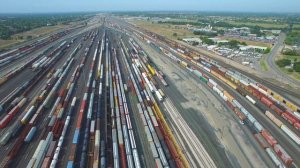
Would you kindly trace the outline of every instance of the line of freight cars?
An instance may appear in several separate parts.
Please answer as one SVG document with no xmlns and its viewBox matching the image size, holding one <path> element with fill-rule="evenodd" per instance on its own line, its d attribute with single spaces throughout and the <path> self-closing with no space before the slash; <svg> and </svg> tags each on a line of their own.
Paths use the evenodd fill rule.
<svg viewBox="0 0 300 168">
<path fill-rule="evenodd" d="M 101 166 L 105 166 L 104 163 L 105 162 L 104 160 L 100 160 L 100 162 L 99 161 L 100 157 L 100 150 L 101 144 L 105 144 L 101 142 L 100 141 L 100 128 L 101 110 L 102 102 L 101 104 L 102 94 L 102 87 L 103 75 L 103 71 L 102 56 L 104 51 L 104 47 L 105 31 L 104 33 L 101 40 L 101 44 L 100 45 L 98 40 L 98 49 L 100 46 L 99 54 L 100 52 L 99 56 L 97 72 L 96 85 L 96 91 L 98 88 L 98 92 L 96 95 L 97 105 L 96 116 L 96 120 L 93 120 L 91 125 L 91 129 L 94 129 L 94 147 L 92 155 L 93 155 L 93 158 L 91 158 L 92 162 L 92 166 L 90 167 L 95 167 L 93 168 L 99 167 L 99 163 L 103 163 L 102 164 Z M 92 130 L 91 133 L 93 132 Z M 102 148 L 103 150 L 103 145 Z M 93 123 L 94 121 L 94 125 Z"/>
<path fill-rule="evenodd" d="M 13 61 L 25 56 L 29 54 L 29 53 L 39 49 L 40 48 L 47 45 L 52 42 L 61 38 L 69 33 L 71 31 L 62 31 L 64 32 L 57 33 L 53 35 L 36 41 L 29 45 L 23 46 L 17 49 L 12 50 L 12 52 L 5 53 L 0 55 L 0 67 L 4 66 L 4 65 L 8 64 Z M 5 81 L 5 76 L 4 79 L 1 80 L 0 84 L 4 83 L 2 81 L 6 82 Z"/>
<path fill-rule="evenodd" d="M 28 45 L 22 46 L 18 48 L 14 49 L 11 50 L 0 54 L 0 60 L 1 60 L 10 56 L 15 55 L 24 51 L 28 50 L 30 48 L 40 46 L 46 45 L 44 44 L 47 42 L 49 43 L 60 38 L 68 34 L 72 31 L 76 29 L 75 27 L 73 30 L 69 29 L 70 30 L 66 30 L 56 33 L 52 35 L 47 36 L 41 39 L 35 41 Z"/>
<path fill-rule="evenodd" d="M 297 129 L 299 129 L 298 125 L 299 127 L 300 120 L 295 116 L 292 114 L 300 114 L 297 112 L 290 112 L 288 108 L 283 107 L 279 102 L 267 93 L 266 88 L 262 89 L 263 86 L 251 81 L 247 78 L 243 78 L 240 76 L 236 75 L 236 73 L 225 69 L 219 66 L 218 68 L 214 65 L 210 64 L 203 60 L 197 62 L 193 60 L 189 59 L 192 62 L 202 68 L 206 71 L 212 74 L 223 81 L 231 87 L 236 90 L 240 93 L 242 93 L 241 88 L 251 93 L 254 96 L 259 99 L 262 103 L 268 107 L 273 111 L 286 120 L 293 126 Z M 288 128 L 285 125 L 282 130 L 285 133 L 297 144 L 300 145 L 300 138 Z M 185 67 L 188 65 L 183 61 L 179 62 Z M 246 96 L 248 95 L 244 95 L 242 96 Z M 239 86 L 242 88 L 237 87 Z M 249 100 L 249 95 L 248 98 Z"/>
<path fill-rule="evenodd" d="M 169 165 L 160 143 L 159 139 L 157 134 L 161 135 L 160 130 L 158 134 L 157 131 L 159 129 L 156 119 L 150 106 L 147 106 L 147 104 L 144 104 L 144 99 L 146 99 L 145 94 L 141 94 L 143 93 L 138 87 L 138 83 L 134 76 L 133 72 L 135 72 L 136 77 L 137 76 L 141 76 L 141 74 L 138 74 L 134 71 L 132 71 L 124 54 L 123 49 L 122 51 L 126 66 L 131 78 L 135 92 L 139 101 L 137 105 L 138 109 L 144 125 L 144 131 L 145 129 L 147 139 L 155 161 L 157 167 L 167 166 Z M 150 96 L 149 92 L 148 93 Z"/>
<path fill-rule="evenodd" d="M 52 159 L 51 162 L 45 158 L 43 165 L 44 164 L 48 165 L 50 163 L 50 168 L 54 168 L 59 160 L 59 157 L 66 132 L 67 131 L 71 116 L 75 109 L 76 97 L 74 97 L 72 101 L 71 106 L 67 114 L 67 118 L 64 124 L 61 135 L 60 134 L 59 142 L 56 147 L 55 154 Z M 81 64 L 77 66 L 67 86 L 67 90 L 69 87 L 65 100 L 63 101 L 63 105 L 59 106 L 58 105 L 57 111 L 59 111 L 60 112 L 65 110 L 68 103 L 70 99 L 70 97 L 78 79 L 82 71 L 83 66 L 86 60 L 87 53 L 89 52 L 89 49 L 85 51 L 85 55 L 82 59 L 80 63 Z M 74 137 L 79 136 L 76 131 Z M 93 39 L 89 47 L 87 48 L 90 48 L 93 42 Z M 58 118 L 63 114 L 59 113 L 57 114 L 62 114 L 57 117 Z"/>
<path fill-rule="evenodd" d="M 160 147 L 163 147 L 165 151 L 169 150 L 178 168 L 179 167 L 184 167 L 189 166 L 185 158 L 182 154 L 181 150 L 178 146 L 176 141 L 175 141 L 174 137 L 170 131 L 170 129 L 165 121 L 163 116 L 150 90 L 148 85 L 146 85 L 144 81 L 135 82 L 139 79 L 135 79 L 132 72 L 135 72 L 136 77 L 143 76 L 136 71 L 130 71 L 129 63 L 125 61 L 127 69 L 129 69 L 130 75 L 134 90 L 137 95 L 139 102 L 138 108 L 143 122 L 145 126 L 146 131 L 148 140 L 150 143 L 151 147 L 154 157 L 158 156 L 154 149 L 152 144 L 153 140 L 157 148 L 156 149 L 159 153 L 160 158 L 163 166 L 167 166 L 165 160 L 165 156 L 164 156 Z M 120 41 L 125 49 L 121 48 L 122 53 L 124 56 L 127 55 L 129 50 L 124 45 L 123 41 Z M 149 106 L 146 100 L 147 100 L 146 94 L 151 97 Z M 159 146 L 157 139 L 157 135 L 163 145 Z M 159 161 L 156 158 L 156 165 L 160 165 Z M 152 110 L 154 110 L 157 120 L 153 114 Z M 166 143 L 169 148 L 164 148 Z M 152 138 L 150 132 L 152 133 L 153 139 Z M 143 93 L 143 86 L 145 89 Z M 140 68 L 145 67 L 144 65 Z M 154 124 L 154 129 L 152 128 Z"/>
<path fill-rule="evenodd" d="M 4 84 L 6 82 L 10 79 L 17 75 L 20 72 L 26 68 L 32 65 L 33 61 L 34 62 L 46 53 L 46 50 L 45 52 L 25 62 L 25 63 L 18 67 L 10 71 L 4 75 L 0 78 L 0 85 Z M 55 53 L 51 52 L 51 53 L 47 55 L 51 56 Z M 48 50 L 53 48 L 53 46 L 52 46 L 47 49 Z"/>
<path fill-rule="evenodd" d="M 122 160 L 122 162 L 125 162 L 125 154 L 126 154 L 127 163 L 127 167 L 134 167 L 138 168 L 142 166 L 139 159 L 138 154 L 137 148 L 133 132 L 134 132 L 132 126 L 130 118 L 129 113 L 127 102 L 124 89 L 124 85 L 122 79 L 119 63 L 118 59 L 115 54 L 114 54 L 116 74 L 115 78 L 117 86 L 117 96 L 115 95 L 116 100 L 120 100 L 115 102 L 116 106 L 119 105 L 119 108 L 116 107 L 116 113 L 117 125 L 118 137 L 119 143 Z M 121 138 L 121 133 L 123 129 L 123 131 L 124 139 Z M 122 146 L 123 140 L 125 143 L 125 152 L 123 145 Z M 126 164 L 124 163 L 120 164 L 122 165 L 122 166 Z M 124 156 L 122 156 L 123 153 Z"/>
<path fill-rule="evenodd" d="M 136 53 L 137 54 L 132 54 L 132 66 L 134 70 L 134 71 L 137 75 L 139 81 L 144 87 L 142 88 L 145 88 L 145 84 L 149 87 L 150 91 L 155 94 L 156 98 L 160 101 L 163 101 L 163 97 L 159 91 L 153 83 L 153 81 L 149 80 L 147 74 L 151 74 L 150 73 L 147 67 L 138 55 L 138 50 L 134 47 L 138 45 L 137 44 L 133 45 L 134 43 L 131 45 Z M 143 68 L 144 72 L 142 72 L 141 73 L 140 68 Z M 130 45 L 132 42 L 132 38 L 130 41 Z M 148 68 L 150 66 L 149 64 Z"/>
<path fill-rule="evenodd" d="M 277 156 L 287 165 L 288 165 L 292 164 L 293 160 L 292 159 L 286 152 L 277 142 L 274 137 L 270 135 L 252 115 L 230 94 L 216 83 L 213 79 L 211 79 L 204 73 L 198 68 L 197 67 L 189 66 L 186 62 L 182 61 L 175 56 L 170 53 L 167 53 L 166 55 L 181 66 L 185 68 L 191 72 L 196 76 L 203 82 L 207 84 L 210 88 L 220 96 L 235 113 L 241 121 L 246 121 L 247 125 L 255 128 L 255 135 L 258 136 L 257 134 L 261 134 L 265 140 L 269 143 L 270 147 L 265 148 L 265 150 L 270 157 L 276 165 L 276 166 L 280 167 L 284 166 L 279 159 L 275 156 L 273 151 L 271 147 L 273 147 L 276 152 Z M 203 68 L 206 72 L 210 73 L 210 69 L 201 65 L 205 68 Z M 231 82 L 227 80 L 227 84 L 232 87 L 235 85 L 231 83 Z"/>
<path fill-rule="evenodd" d="M 197 61 L 199 58 L 217 66 L 219 68 L 220 66 L 217 63 L 217 62 L 207 57 L 201 55 L 201 56 L 193 51 L 189 51 L 188 49 L 182 47 L 175 42 L 159 35 L 149 31 L 145 30 L 142 30 L 147 33 L 143 33 L 137 30 L 134 31 L 136 31 L 142 35 L 143 36 L 138 36 L 140 37 L 144 40 L 150 43 L 156 45 L 152 42 L 160 40 L 173 47 L 173 48 L 169 47 L 181 56 L 185 58 L 190 60 L 193 59 Z M 276 100 L 283 106 L 287 108 L 291 112 L 300 119 L 300 107 L 299 107 L 295 104 L 289 101 L 269 88 L 268 88 L 244 75 L 241 74 L 236 71 L 232 71 L 242 77 L 247 79 L 252 82 L 259 87 L 267 92 L 269 96 L 273 97 Z M 177 50 L 172 49 L 176 47 Z M 227 69 L 225 67 L 221 67 L 221 68 Z M 148 35 L 146 34 L 150 34 L 150 36 Z"/>
<path fill-rule="evenodd" d="M 13 91 L 0 102 L 0 113 L 3 111 L 7 111 L 10 109 L 6 109 L 9 107 L 9 103 L 13 100 L 23 92 L 32 84 L 35 83 L 32 81 L 34 81 L 44 74 L 45 71 L 49 71 L 51 69 L 47 68 L 52 66 L 59 58 L 65 49 L 64 46 L 66 45 L 59 45 L 61 46 L 55 49 L 56 50 L 58 51 L 55 55 L 52 56 L 52 59 L 48 62 L 47 66 L 44 66 L 32 79 L 27 82 L 26 82 L 21 86 Z M 14 71 L 14 72 L 10 74 L 9 78 L 6 78 L 6 80 L 10 79 L 18 73 L 18 71 Z M 31 61 L 27 62 L 30 64 L 34 63 Z M 57 50 L 61 50 L 59 51 Z M 34 61 L 34 59 L 32 60 Z"/>
<path fill-rule="evenodd" d="M 26 100 L 26 95 L 29 90 L 37 83 L 39 78 L 43 77 L 43 73 L 44 74 L 51 69 L 49 65 L 52 65 L 56 59 L 60 56 L 60 53 L 58 53 L 52 60 L 49 64 L 48 67 L 50 68 L 45 67 L 43 67 L 47 69 L 44 71 L 40 71 L 30 80 L 24 84 L 20 87 L 16 89 L 1 102 L 1 106 L 4 112 L 5 111 L 9 111 L 9 112 L 0 122 L 0 128 L 3 128 L 7 126 L 7 125 L 13 118 L 21 109 L 27 99 Z M 7 104 L 9 104 L 10 103 L 9 107 Z M 22 93 L 23 91 L 23 95 Z M 15 105 L 16 103 L 16 107 Z"/>
<path fill-rule="evenodd" d="M 278 156 L 286 165 L 290 165 L 293 161 L 292 159 L 287 153 L 277 142 L 274 137 L 261 126 L 261 125 L 237 100 L 222 88 L 218 85 L 213 80 L 206 77 L 202 73 L 197 70 L 193 70 L 193 73 L 199 78 L 203 81 L 207 80 L 207 85 L 212 88 L 212 90 L 218 93 L 223 100 L 227 102 L 228 106 L 235 112 L 240 119 L 240 120 L 245 121 L 248 123 L 250 122 L 251 123 L 250 127 L 253 123 L 253 125 L 257 132 L 255 132 L 255 137 L 260 137 L 261 135 L 264 139 L 264 141 L 267 141 L 269 145 L 266 145 L 262 146 L 266 151 L 277 166 L 283 166 L 280 161 L 273 156 L 272 154 L 272 150 L 270 150 L 270 147 L 273 147 L 274 150 Z M 261 137 L 259 142 L 263 141 Z"/>
<path fill-rule="evenodd" d="M 76 129 L 75 129 L 73 138 L 71 146 L 70 153 L 68 157 L 68 161 L 67 166 L 69 168 L 75 167 L 76 163 L 77 156 L 77 152 L 81 149 L 79 147 L 81 131 L 84 131 L 85 135 L 84 134 L 83 147 L 82 152 L 80 156 L 81 158 L 79 163 L 80 167 L 84 167 L 85 166 L 86 158 L 84 155 L 87 149 L 87 142 L 89 130 L 91 119 L 90 114 L 91 116 L 91 110 L 88 110 L 87 117 L 86 125 L 85 126 L 83 125 L 84 121 L 86 108 L 91 108 L 88 98 L 91 88 L 93 78 L 94 68 L 96 58 L 96 54 L 94 54 L 92 62 L 90 66 L 90 69 L 87 82 L 84 89 L 85 91 L 81 102 L 80 109 L 76 122 Z M 85 53 L 85 54 L 80 65 L 80 69 L 81 67 L 82 69 L 85 64 L 87 57 L 87 56 L 94 41 L 94 39 L 98 33 L 91 35 L 92 40 L 88 48 L 86 48 Z M 92 96 L 93 94 L 89 95 Z"/>
<path fill-rule="evenodd" d="M 62 81 L 64 77 L 68 71 L 73 61 L 74 53 L 73 52 L 62 67 L 63 71 L 60 71 L 57 75 L 53 74 L 53 78 L 51 78 L 48 81 L 44 87 L 44 89 L 40 89 L 40 93 L 44 95 L 41 97 L 39 93 L 31 102 L 28 107 L 24 112 L 24 115 L 21 115 L 18 120 L 21 122 L 16 122 L 13 126 L 14 129 L 7 132 L 1 140 L 1 144 L 4 145 L 12 135 L 14 137 L 19 130 L 19 128 L 25 127 L 25 129 L 21 132 L 21 136 L 19 137 L 7 156 L 5 161 L 3 164 L 7 166 L 14 158 L 17 154 L 21 147 L 24 141 L 28 143 L 32 138 L 35 132 L 36 128 L 35 123 L 37 122 L 39 114 L 48 109 L 49 109 L 52 101 L 54 99 L 55 91 Z M 64 123 L 60 121 L 55 121 L 54 126 L 50 126 L 53 121 L 49 121 L 48 127 L 48 131 L 52 129 L 54 137 L 57 138 L 61 130 L 61 126 Z M 58 120 L 62 115 L 63 109 L 56 113 Z M 66 96 L 65 103 L 69 100 L 71 87 Z M 61 98 L 62 96 L 61 91 L 60 96 Z M 71 82 L 73 79 L 71 77 Z M 49 161 L 51 159 L 48 159 L 48 163 Z M 74 71 L 77 71 L 78 67 L 77 69 Z M 57 79 L 52 80 L 54 78 Z"/>
<path fill-rule="evenodd" d="M 250 81 L 255 85 L 261 89 L 265 91 L 266 94 L 268 94 L 268 97 L 272 97 L 272 99 L 282 106 L 283 106 L 288 109 L 289 113 L 290 112 L 294 114 L 291 114 L 297 116 L 298 119 L 300 119 L 300 107 L 286 99 L 271 89 L 264 86 L 258 82 L 236 71 L 231 71 L 235 74 L 241 78 L 245 79 L 246 81 Z M 230 71 L 223 67 L 219 66 L 217 62 L 207 57 L 200 55 L 202 56 L 195 55 L 195 53 L 193 52 L 189 52 L 188 50 L 184 48 L 179 48 L 181 47 L 177 43 L 160 36 L 156 34 L 151 33 L 153 36 L 165 42 L 178 50 L 174 50 L 173 48 L 169 48 L 171 49 L 178 54 L 183 57 L 187 59 L 192 60 L 192 59 L 196 61 L 200 59 L 206 62 L 213 64 L 219 68 L 223 69 L 226 71 Z M 144 39 L 151 43 L 153 43 L 152 42 L 146 39 Z M 153 37 L 148 37 L 149 39 L 153 39 Z M 157 39 L 155 39 L 151 41 L 157 41 Z M 144 35 L 146 34 L 141 34 Z"/>
<path fill-rule="evenodd" d="M 274 98 L 267 92 L 271 92 L 267 88 L 260 84 L 240 74 L 240 73 L 228 70 L 216 64 L 210 64 L 207 59 L 203 60 L 204 57 L 199 58 L 198 57 L 196 61 L 185 55 L 171 48 L 170 50 L 178 54 L 182 57 L 188 60 L 202 68 L 206 71 L 212 74 L 223 81 L 231 87 L 236 90 L 240 93 L 239 90 L 238 85 L 242 85 L 242 88 L 244 88 L 260 100 L 264 104 L 273 110 L 279 115 L 281 116 L 297 129 L 299 130 L 300 120 L 297 116 L 299 116 L 299 113 L 295 111 L 295 112 L 290 111 L 290 108 L 296 110 L 294 105 L 287 103 L 289 107 L 283 107 L 283 103 L 280 102 Z M 291 130 L 287 129 L 284 127 L 283 131 L 294 141 L 299 145 L 300 138 L 294 134 Z M 159 48 L 166 54 L 172 57 L 176 57 L 161 47 Z M 179 59 L 177 60 L 182 66 L 186 67 L 187 63 Z M 276 97 L 280 97 L 278 94 Z"/>
</svg>

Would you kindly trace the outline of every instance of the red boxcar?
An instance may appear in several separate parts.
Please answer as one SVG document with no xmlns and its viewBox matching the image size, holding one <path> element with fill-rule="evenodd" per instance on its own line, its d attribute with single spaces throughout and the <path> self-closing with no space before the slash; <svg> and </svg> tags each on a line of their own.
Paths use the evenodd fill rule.
<svg viewBox="0 0 300 168">
<path fill-rule="evenodd" d="M 261 132 L 262 135 L 265 139 L 272 147 L 276 144 L 277 144 L 277 140 L 266 131 L 265 130 Z"/>
<path fill-rule="evenodd" d="M 268 106 L 269 108 L 273 103 L 273 102 L 267 98 L 263 96 L 261 98 L 262 103 Z"/>
<path fill-rule="evenodd" d="M 284 112 L 282 110 L 273 104 L 270 106 L 271 109 L 275 111 L 278 115 L 280 115 Z"/>
<path fill-rule="evenodd" d="M 291 124 L 293 125 L 296 121 L 297 123 L 297 119 L 294 118 L 290 113 L 286 112 L 284 113 L 282 113 L 282 117 L 286 120 Z"/>
<path fill-rule="evenodd" d="M 294 126 L 297 130 L 300 130 L 300 123 L 295 123 Z"/>
<path fill-rule="evenodd" d="M 268 148 L 268 144 L 262 136 L 263 135 L 258 134 L 254 134 L 255 139 L 256 139 L 261 146 L 261 147 L 265 149 L 266 148 Z"/>
<path fill-rule="evenodd" d="M 276 153 L 286 165 L 290 165 L 293 161 L 292 159 L 282 147 L 278 144 L 277 143 L 274 147 L 274 150 Z"/>
</svg>

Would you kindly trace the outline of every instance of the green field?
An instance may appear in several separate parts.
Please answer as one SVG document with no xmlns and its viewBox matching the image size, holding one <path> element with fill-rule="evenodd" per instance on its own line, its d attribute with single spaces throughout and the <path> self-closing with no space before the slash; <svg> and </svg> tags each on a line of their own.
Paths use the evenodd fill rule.
<svg viewBox="0 0 300 168">
<path fill-rule="evenodd" d="M 264 71 L 268 71 L 268 65 L 267 65 L 265 60 L 263 57 L 260 61 L 260 65 L 262 70 Z"/>
<path fill-rule="evenodd" d="M 288 24 L 283 23 L 285 24 L 272 23 L 268 23 L 252 22 L 246 22 L 230 21 L 226 21 L 227 23 L 238 26 L 242 25 L 251 26 L 255 26 L 255 25 L 265 28 L 277 28 L 279 29 L 288 27 Z"/>
<path fill-rule="evenodd" d="M 288 69 L 284 68 L 285 67 L 281 68 L 279 67 L 281 71 L 282 71 L 291 77 L 297 80 L 300 80 L 300 73 L 298 72 L 289 72 Z M 281 55 L 277 58 L 279 59 L 283 59 L 283 58 L 291 60 L 293 62 L 295 59 L 296 57 L 297 61 L 300 61 L 300 56 L 291 56 L 285 55 Z"/>
</svg>

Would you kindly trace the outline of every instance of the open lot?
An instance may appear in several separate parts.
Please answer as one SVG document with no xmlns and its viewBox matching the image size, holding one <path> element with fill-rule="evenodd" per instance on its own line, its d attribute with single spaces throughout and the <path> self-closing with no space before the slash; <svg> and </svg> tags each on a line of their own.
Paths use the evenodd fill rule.
<svg viewBox="0 0 300 168">
<path fill-rule="evenodd" d="M 23 37 L 24 41 L 25 40 L 30 36 L 33 38 L 39 37 L 49 33 L 51 33 L 60 29 L 62 29 L 68 26 L 66 25 L 56 25 L 54 26 L 47 26 L 34 29 L 33 29 L 29 31 L 24 32 L 16 34 L 11 37 L 14 39 L 19 39 Z"/>
<path fill-rule="evenodd" d="M 247 40 L 236 38 L 221 37 L 220 37 L 221 39 L 232 40 L 237 40 L 241 42 L 245 42 L 248 44 L 246 45 L 251 45 L 265 47 L 272 47 L 272 44 L 270 43 L 263 42 L 257 41 L 253 41 Z"/>
<path fill-rule="evenodd" d="M 255 25 L 265 28 L 276 28 L 280 29 L 283 28 L 288 27 L 288 24 L 276 23 L 269 23 L 253 22 L 247 22 L 231 21 L 227 21 L 227 23 L 238 26 L 244 25 L 247 26 L 255 26 Z"/>
<path fill-rule="evenodd" d="M 179 28 L 175 28 L 175 26 L 170 24 L 162 24 L 154 23 L 146 21 L 140 20 L 133 20 L 129 22 L 136 24 L 136 25 L 144 28 L 150 31 L 152 31 L 159 34 L 162 34 L 169 38 L 175 39 L 187 37 L 191 37 L 195 36 L 193 33 L 187 30 Z M 173 36 L 174 33 L 177 33 L 177 36 Z"/>
</svg>

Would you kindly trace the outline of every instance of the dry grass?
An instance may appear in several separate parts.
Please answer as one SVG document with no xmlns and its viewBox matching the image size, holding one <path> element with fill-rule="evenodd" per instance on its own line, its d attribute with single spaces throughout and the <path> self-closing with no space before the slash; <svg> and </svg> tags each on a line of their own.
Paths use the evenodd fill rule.
<svg viewBox="0 0 300 168">
<path fill-rule="evenodd" d="M 68 26 L 66 25 L 57 25 L 55 26 L 47 26 L 38 28 L 28 31 L 16 34 L 13 35 L 11 40 L 1 40 L 0 38 L 0 49 L 4 49 L 9 48 L 18 43 L 19 43 L 23 42 L 30 39 L 26 39 L 30 36 L 33 38 L 35 38 L 49 34 L 64 28 Z"/>
<path fill-rule="evenodd" d="M 23 41 L 20 40 L 0 40 L 0 49 L 3 49 L 8 48 L 13 45 L 17 44 L 18 43 Z"/>
<path fill-rule="evenodd" d="M 255 26 L 255 25 L 265 28 L 283 28 L 288 27 L 288 24 L 271 23 L 262 23 L 256 22 L 258 23 L 252 22 L 243 22 L 231 21 L 227 21 L 228 23 L 238 26 L 242 25 L 251 26 Z"/>
<path fill-rule="evenodd" d="M 243 40 L 245 39 L 234 38 L 220 37 L 220 39 L 233 40 L 237 40 L 241 42 L 245 42 L 248 44 L 246 45 L 251 45 L 265 47 L 270 47 L 271 49 L 272 45 L 273 44 L 269 43 L 261 42 L 257 41 Z"/>
<path fill-rule="evenodd" d="M 34 38 L 42 36 L 56 31 L 60 29 L 62 29 L 66 27 L 66 25 L 57 25 L 55 26 L 47 26 L 38 28 L 28 31 L 16 34 L 11 37 L 14 39 L 18 39 L 22 36 L 25 41 L 28 36 L 32 36 L 32 38 Z"/>
<path fill-rule="evenodd" d="M 172 39 L 182 38 L 187 37 L 191 37 L 195 36 L 193 33 L 188 30 L 168 24 L 162 24 L 154 23 L 147 21 L 137 20 L 133 20 L 129 22 L 131 22 L 150 31 L 155 32 L 155 33 L 160 34 Z M 173 36 L 174 33 L 177 33 L 177 36 Z"/>
<path fill-rule="evenodd" d="M 281 70 L 282 71 L 293 78 L 297 80 L 300 80 L 300 73 L 298 72 L 289 72 L 288 69 L 284 68 L 280 68 Z M 300 56 L 292 56 L 284 55 L 280 55 L 277 57 L 277 61 L 279 59 L 283 59 L 283 58 L 291 60 L 293 62 L 295 59 L 296 57 L 298 62 L 299 60 L 300 62 Z"/>
</svg>

